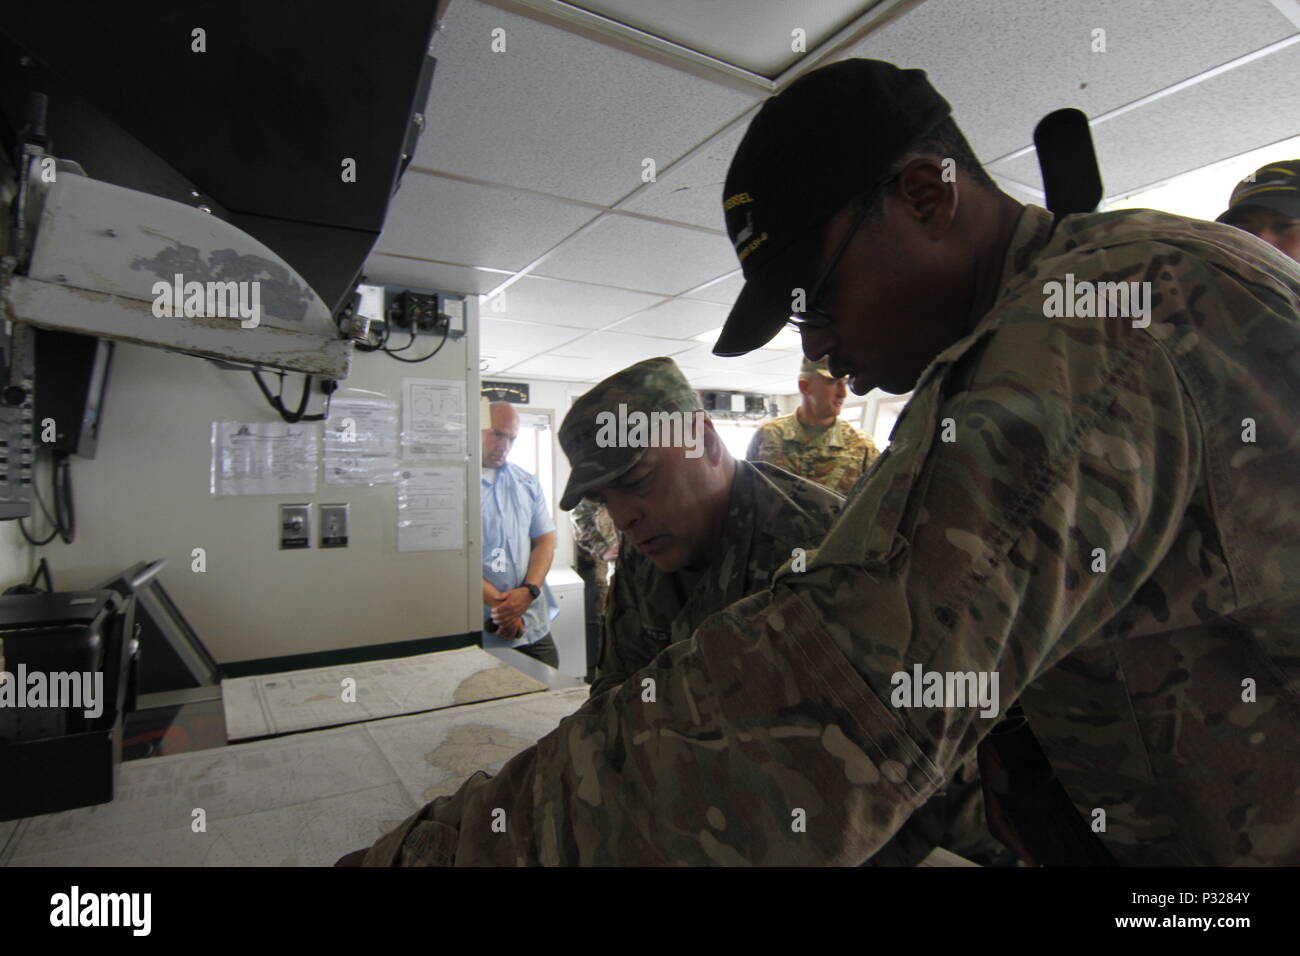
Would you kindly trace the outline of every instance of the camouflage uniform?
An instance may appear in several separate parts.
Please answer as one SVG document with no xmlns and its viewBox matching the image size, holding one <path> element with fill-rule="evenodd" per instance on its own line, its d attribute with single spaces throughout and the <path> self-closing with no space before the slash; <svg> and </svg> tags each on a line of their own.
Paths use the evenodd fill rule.
<svg viewBox="0 0 1300 956">
<path fill-rule="evenodd" d="M 413 816 L 371 848 L 367 864 L 580 863 L 857 863 L 873 855 L 974 749 L 995 721 L 967 707 L 893 707 L 892 674 L 910 671 L 997 671 L 1002 710 L 1019 697 L 1069 796 L 1087 819 L 1105 811 L 1104 845 L 1124 864 L 1300 864 L 1300 548 L 1300 434 L 1294 420 L 1300 401 L 1300 265 L 1238 230 L 1142 209 L 1068 216 L 1053 231 L 1047 211 L 1023 209 L 1008 247 L 995 306 L 924 371 L 885 451 L 803 573 L 779 572 L 772 586 L 716 615 L 616 690 L 594 698 L 491 778 L 481 773 Z M 1121 318 L 1045 317 L 1046 283 L 1072 281 L 1149 281 L 1153 293 L 1149 326 Z M 640 681 L 656 678 L 657 702 L 642 702 Z M 509 816 L 505 833 L 493 828 L 495 807 Z"/>
<path fill-rule="evenodd" d="M 839 418 L 829 426 L 810 426 L 800 420 L 795 413 L 763 423 L 752 437 L 746 456 L 748 460 L 768 462 L 787 471 L 818 483 L 841 494 L 849 494 L 859 477 L 879 454 L 873 442 L 850 423 Z"/>
<path fill-rule="evenodd" d="M 583 499 L 571 512 L 575 545 L 586 558 L 595 565 L 595 578 L 599 595 L 596 607 L 603 613 L 608 597 L 608 573 L 610 561 L 603 556 L 619 542 L 618 533 L 605 507 L 592 499 Z"/>
<path fill-rule="evenodd" d="M 665 573 L 631 547 L 617 561 L 611 599 L 602 627 L 601 657 L 591 695 L 602 694 L 650 663 L 668 644 L 687 639 L 706 618 L 747 595 L 770 586 L 773 573 L 799 548 L 807 552 L 816 548 L 837 517 L 844 498 L 764 463 L 737 462 L 718 560 L 710 568 Z"/>
</svg>

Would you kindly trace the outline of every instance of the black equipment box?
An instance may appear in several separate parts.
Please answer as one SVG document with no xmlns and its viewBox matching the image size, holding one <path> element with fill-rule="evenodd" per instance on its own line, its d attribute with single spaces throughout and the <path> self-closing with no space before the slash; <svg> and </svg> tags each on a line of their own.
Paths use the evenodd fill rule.
<svg viewBox="0 0 1300 956">
<path fill-rule="evenodd" d="M 83 591 L 48 594 L 0 595 L 0 639 L 3 643 L 5 677 L 13 686 L 0 689 L 0 821 L 16 819 L 112 801 L 121 757 L 125 714 L 134 707 L 138 646 L 134 617 L 134 599 L 111 591 Z M 83 697 L 73 706 L 12 706 L 35 695 L 31 674 L 44 674 L 47 705 L 57 685 L 64 695 L 72 692 L 72 679 L 84 689 L 85 675 L 103 674 L 94 708 Z M 99 709 L 97 716 L 85 716 L 88 709 Z"/>
</svg>

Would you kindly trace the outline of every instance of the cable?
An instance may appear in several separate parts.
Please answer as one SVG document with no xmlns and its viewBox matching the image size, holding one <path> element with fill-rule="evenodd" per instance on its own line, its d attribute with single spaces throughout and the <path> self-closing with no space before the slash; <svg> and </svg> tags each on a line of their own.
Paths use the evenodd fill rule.
<svg viewBox="0 0 1300 956">
<path fill-rule="evenodd" d="M 71 543 L 75 537 L 75 515 L 71 485 L 69 455 L 64 452 L 55 452 L 54 493 L 55 516 L 59 529 L 59 533 L 65 543 Z"/>
<path fill-rule="evenodd" d="M 405 351 L 411 348 L 414 344 L 418 333 L 416 329 L 412 327 L 410 334 L 410 339 L 407 344 L 399 349 L 389 349 L 385 348 L 384 351 L 391 355 L 395 354 L 397 352 Z"/>
<path fill-rule="evenodd" d="M 437 355 L 445 345 L 448 340 L 450 327 L 449 320 L 444 326 L 442 340 L 438 346 L 430 354 L 417 359 L 404 358 L 394 354 L 390 350 L 385 350 L 390 357 L 398 361 L 413 364 L 417 364 L 428 360 Z"/>
<path fill-rule="evenodd" d="M 43 515 L 52 526 L 49 536 L 39 540 L 29 533 L 21 518 L 18 522 L 20 531 L 29 544 L 40 547 L 50 544 L 57 536 L 70 545 L 75 537 L 75 514 L 71 486 L 69 456 L 63 452 L 54 452 L 51 481 L 54 510 L 53 516 L 42 499 L 37 482 L 33 479 L 32 488 L 34 497 Z"/>
<path fill-rule="evenodd" d="M 54 589 L 48 563 L 46 559 L 42 557 L 29 585 L 30 588 L 38 590 L 37 585 L 38 580 L 43 576 L 45 580 L 46 585 L 45 589 L 47 593 L 53 593 Z"/>
<path fill-rule="evenodd" d="M 39 547 L 47 545 L 53 541 L 58 535 L 58 531 L 57 527 L 53 528 L 48 536 L 42 540 L 35 539 L 27 530 L 23 523 L 23 519 L 19 517 L 18 524 L 21 532 L 29 544 Z"/>
<path fill-rule="evenodd" d="M 304 414 L 310 398 L 311 388 L 314 376 L 308 374 L 305 379 L 297 410 L 290 413 L 283 403 L 283 385 L 284 373 L 282 369 L 278 372 L 280 379 L 280 395 L 272 395 L 261 375 L 261 369 L 253 369 L 252 373 L 258 385 L 268 402 L 284 421 L 291 423 L 322 421 L 327 419 L 330 411 L 333 388 L 326 393 L 325 409 L 323 413 L 310 415 Z"/>
</svg>

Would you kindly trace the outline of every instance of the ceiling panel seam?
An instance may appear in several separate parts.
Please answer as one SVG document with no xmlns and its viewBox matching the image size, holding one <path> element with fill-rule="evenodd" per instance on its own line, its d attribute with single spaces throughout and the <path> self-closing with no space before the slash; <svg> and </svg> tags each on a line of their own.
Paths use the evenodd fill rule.
<svg viewBox="0 0 1300 956">
<path fill-rule="evenodd" d="M 1296 33 L 1246 54 L 1100 114 L 1089 119 L 1090 126 L 1095 127 L 1110 120 L 1211 79 L 1254 61 L 1281 51 L 1300 41 L 1300 33 Z M 1033 144 L 1020 148 L 989 161 L 986 167 L 1017 159 L 1034 152 Z"/>
</svg>

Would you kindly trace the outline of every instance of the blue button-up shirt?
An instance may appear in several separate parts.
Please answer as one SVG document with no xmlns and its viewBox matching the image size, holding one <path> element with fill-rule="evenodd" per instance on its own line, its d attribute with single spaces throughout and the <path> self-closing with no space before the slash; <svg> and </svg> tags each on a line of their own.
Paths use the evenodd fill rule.
<svg viewBox="0 0 1300 956">
<path fill-rule="evenodd" d="M 481 506 L 483 530 L 482 577 L 502 591 L 520 587 L 527 572 L 532 546 L 532 539 L 556 530 L 539 479 L 516 465 L 508 462 L 496 472 L 496 481 L 481 478 Z M 549 632 L 551 622 L 559 613 L 558 604 L 548 586 L 543 582 L 540 594 L 523 615 L 525 628 L 523 636 L 516 640 L 506 640 L 486 630 L 491 608 L 484 606 L 482 642 L 485 647 L 516 647 L 534 643 Z"/>
</svg>

